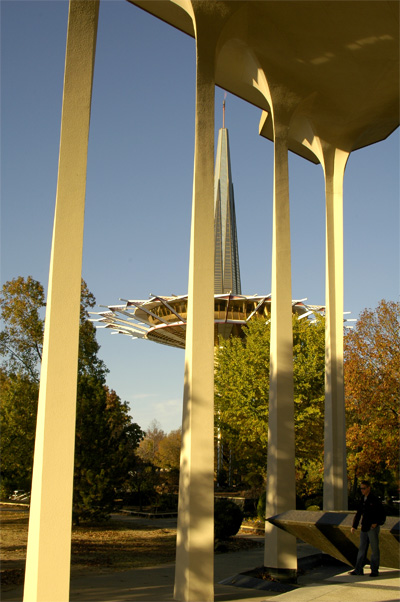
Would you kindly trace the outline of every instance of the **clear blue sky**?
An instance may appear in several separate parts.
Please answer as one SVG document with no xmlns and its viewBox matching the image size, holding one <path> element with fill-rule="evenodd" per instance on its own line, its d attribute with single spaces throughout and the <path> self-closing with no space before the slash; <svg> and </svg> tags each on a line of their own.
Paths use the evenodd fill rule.
<svg viewBox="0 0 400 602">
<path fill-rule="evenodd" d="M 146 299 L 151 294 L 182 294 L 187 292 L 194 135 L 195 91 L 195 41 L 123 0 L 101 2 L 89 146 L 83 276 L 100 305 L 118 304 L 119 298 Z M 1 0 L 1 283 L 15 277 L 30 275 L 47 286 L 56 186 L 63 75 L 68 6 L 67 1 Z M 381 298 L 399 300 L 399 137 L 398 130 L 386 141 L 354 153 L 349 159 L 344 182 L 344 206 L 345 308 L 356 318 L 365 307 L 375 308 Z M 243 294 L 270 293 L 271 261 L 273 144 L 257 136 L 260 110 L 228 94 L 225 126 L 229 129 L 236 205 Z M 110 370 L 108 384 L 130 405 L 133 419 L 144 429 L 155 417 L 167 432 L 180 426 L 183 386 L 184 351 L 99 331 L 100 354 Z M 293 298 L 307 298 L 310 304 L 324 304 L 325 272 L 325 219 L 323 169 L 291 154 L 290 169 Z M 222 126 L 222 89 L 216 89 L 216 129 Z"/>
</svg>

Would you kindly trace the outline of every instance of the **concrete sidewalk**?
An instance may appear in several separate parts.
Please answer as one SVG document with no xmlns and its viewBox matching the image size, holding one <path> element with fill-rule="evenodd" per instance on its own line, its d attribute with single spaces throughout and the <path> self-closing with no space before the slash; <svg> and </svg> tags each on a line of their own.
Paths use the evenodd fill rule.
<svg viewBox="0 0 400 602">
<path fill-rule="evenodd" d="M 334 562 L 311 569 L 298 579 L 298 587 L 289 592 L 283 593 L 255 588 L 265 587 L 265 582 L 247 577 L 243 577 L 243 573 L 263 565 L 263 548 L 254 548 L 249 550 L 215 555 L 215 602 L 222 602 L 251 600 L 255 602 L 269 601 L 273 598 L 275 602 L 374 602 L 398 602 L 400 597 L 400 571 L 392 569 L 381 569 L 381 575 L 377 578 L 370 578 L 368 574 L 356 577 L 348 575 L 349 568 Z M 92 574 L 71 579 L 70 602 L 168 602 L 173 601 L 174 564 L 170 564 L 100 575 Z M 1 598 L 2 602 L 22 602 L 22 585 L 14 590 L 3 592 Z M 299 544 L 298 550 L 299 558 L 307 559 L 317 551 L 305 544 Z M 234 583 L 242 585 L 237 587 Z"/>
</svg>

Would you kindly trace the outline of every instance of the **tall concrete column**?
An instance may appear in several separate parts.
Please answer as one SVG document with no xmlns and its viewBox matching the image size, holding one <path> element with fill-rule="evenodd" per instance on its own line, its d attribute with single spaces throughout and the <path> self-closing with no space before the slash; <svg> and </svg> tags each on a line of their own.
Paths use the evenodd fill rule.
<svg viewBox="0 0 400 602">
<path fill-rule="evenodd" d="M 213 514 L 214 492 L 214 353 L 214 202 L 213 178 L 214 166 L 214 68 L 213 51 L 208 38 L 196 39 L 197 52 L 195 147 L 193 192 L 186 341 L 182 434 L 175 583 L 174 599 L 190 602 L 208 602 L 214 600 L 214 533 Z"/>
<path fill-rule="evenodd" d="M 326 317 L 325 356 L 325 418 L 324 479 L 323 510 L 347 510 L 347 483 L 345 414 L 343 360 L 343 177 L 349 153 L 333 147 L 323 144 L 326 203 Z"/>
<path fill-rule="evenodd" d="M 266 513 L 267 517 L 295 508 L 295 457 L 294 424 L 293 359 L 291 272 L 290 227 L 289 185 L 288 172 L 288 129 L 285 122 L 281 123 L 274 117 L 274 188 L 273 213 L 272 282 L 269 409 L 268 442 L 267 493 Z M 296 541 L 294 537 L 267 522 L 266 529 L 264 565 L 282 577 L 286 574 L 292 575 L 297 568 Z"/>
<path fill-rule="evenodd" d="M 99 5 L 99 1 L 71 0 L 69 11 L 60 142 L 58 181 L 49 280 L 35 447 L 24 595 L 24 602 L 67 602 L 69 597 L 72 504 L 79 324 L 82 252 L 87 153 L 92 85 Z"/>
</svg>

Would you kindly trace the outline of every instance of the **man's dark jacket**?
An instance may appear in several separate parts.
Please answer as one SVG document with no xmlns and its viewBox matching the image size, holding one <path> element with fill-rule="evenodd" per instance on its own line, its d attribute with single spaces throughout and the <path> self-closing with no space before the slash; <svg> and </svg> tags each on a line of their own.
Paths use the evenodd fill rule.
<svg viewBox="0 0 400 602">
<path fill-rule="evenodd" d="M 366 499 L 362 496 L 359 503 L 358 508 L 353 521 L 353 527 L 357 528 L 361 517 L 361 530 L 365 532 L 371 530 L 371 525 L 375 524 L 382 525 L 385 521 L 385 513 L 381 502 L 377 496 L 370 492 Z"/>
</svg>

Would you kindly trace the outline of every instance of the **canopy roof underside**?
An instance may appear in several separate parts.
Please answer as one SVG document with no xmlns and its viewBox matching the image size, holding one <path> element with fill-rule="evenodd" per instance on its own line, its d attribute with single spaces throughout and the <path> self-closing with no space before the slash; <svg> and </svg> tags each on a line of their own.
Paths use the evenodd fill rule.
<svg viewBox="0 0 400 602">
<path fill-rule="evenodd" d="M 328 0 L 263 1 L 225 0 L 127 0 L 193 37 L 205 38 L 216 44 L 215 84 L 258 107 L 264 111 L 260 125 L 260 133 L 269 139 L 273 139 L 272 111 L 270 91 L 274 90 L 273 96 L 290 100 L 292 114 L 289 133 L 289 148 L 314 163 L 319 161 L 311 148 L 314 136 L 342 150 L 349 152 L 384 139 L 399 125 L 399 5 L 398 1 L 366 0 L 341 2 Z"/>
</svg>

